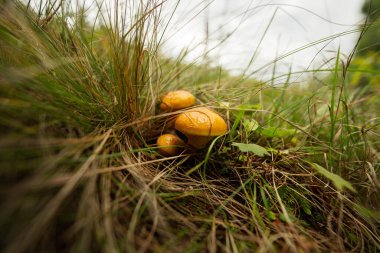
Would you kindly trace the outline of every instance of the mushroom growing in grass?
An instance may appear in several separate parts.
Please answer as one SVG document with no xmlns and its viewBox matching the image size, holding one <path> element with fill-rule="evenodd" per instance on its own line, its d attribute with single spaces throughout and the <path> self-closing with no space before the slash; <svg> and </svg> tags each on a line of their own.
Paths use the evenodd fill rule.
<svg viewBox="0 0 380 253">
<path fill-rule="evenodd" d="M 200 107 L 198 108 L 191 109 L 180 114 L 177 118 L 175 122 L 175 129 L 183 134 L 187 137 L 187 144 L 197 149 L 204 148 L 208 142 L 212 139 L 217 136 L 224 135 L 227 131 L 227 125 L 224 119 L 220 115 L 213 111 L 205 107 Z"/>
<path fill-rule="evenodd" d="M 182 139 L 181 139 L 177 136 L 173 134 L 164 134 L 158 137 L 157 141 L 158 151 L 163 155 L 171 156 L 178 155 L 182 150 L 185 144 Z"/>
<path fill-rule="evenodd" d="M 183 109 L 194 105 L 195 103 L 195 98 L 190 92 L 183 90 L 178 90 L 176 91 L 172 91 L 163 96 L 161 100 L 160 109 L 165 112 L 168 112 Z"/>
</svg>

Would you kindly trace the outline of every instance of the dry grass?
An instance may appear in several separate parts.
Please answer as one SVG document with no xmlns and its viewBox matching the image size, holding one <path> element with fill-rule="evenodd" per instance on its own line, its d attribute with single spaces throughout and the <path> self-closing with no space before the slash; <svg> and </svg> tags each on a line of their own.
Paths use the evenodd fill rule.
<svg viewBox="0 0 380 253">
<path fill-rule="evenodd" d="M 9 1 L 0 5 L 0 126 L 1 207 L 0 220 L 2 236 L 0 247 L 6 252 L 295 252 L 375 252 L 380 249 L 379 222 L 379 125 L 377 96 L 379 89 L 363 93 L 360 87 L 351 87 L 349 75 L 342 76 L 339 63 L 329 67 L 332 75 L 303 87 L 287 84 L 275 87 L 243 77 L 232 77 L 219 69 L 183 63 L 179 60 L 166 59 L 158 54 L 159 42 L 155 33 L 163 3 L 158 1 L 136 6 L 137 14 L 127 21 L 122 9 L 118 13 L 122 25 L 117 28 L 106 22 L 101 28 L 86 23 L 78 12 L 73 26 L 66 23 L 72 15 L 64 5 L 42 6 L 43 12 L 37 13 L 17 2 Z M 156 151 L 155 142 L 167 119 L 178 113 L 159 114 L 156 108 L 161 94 L 177 87 L 194 91 L 198 103 L 212 107 L 227 119 L 230 131 L 203 150 L 183 153 L 175 157 L 162 157 Z M 266 148 L 270 155 L 261 157 L 254 153 L 241 151 L 234 143 L 255 143 Z M 108 12 L 98 12 L 98 19 L 109 20 Z M 319 170 L 316 164 L 326 169 L 330 174 Z M 194 81 L 198 88 L 191 89 Z"/>
</svg>

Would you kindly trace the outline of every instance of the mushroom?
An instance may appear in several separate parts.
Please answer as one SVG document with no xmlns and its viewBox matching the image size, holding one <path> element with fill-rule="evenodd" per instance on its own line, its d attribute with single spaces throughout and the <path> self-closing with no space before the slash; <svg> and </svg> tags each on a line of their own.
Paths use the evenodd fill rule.
<svg viewBox="0 0 380 253">
<path fill-rule="evenodd" d="M 187 144 L 197 149 L 200 149 L 206 146 L 207 143 L 213 138 L 217 136 L 224 135 L 227 131 L 227 125 L 224 119 L 219 115 L 215 112 L 205 107 L 200 107 L 185 111 L 178 116 L 175 122 L 175 129 L 183 134 L 187 137 Z"/>
<path fill-rule="evenodd" d="M 183 109 L 194 105 L 195 103 L 195 98 L 190 92 L 183 90 L 178 90 L 176 91 L 172 91 L 163 96 L 161 100 L 160 109 L 163 111 L 173 111 Z"/>
<path fill-rule="evenodd" d="M 173 134 L 164 134 L 158 137 L 157 142 L 158 150 L 162 155 L 172 156 L 176 155 L 180 153 L 184 145 L 184 143 L 182 139 L 181 139 L 177 136 Z"/>
</svg>

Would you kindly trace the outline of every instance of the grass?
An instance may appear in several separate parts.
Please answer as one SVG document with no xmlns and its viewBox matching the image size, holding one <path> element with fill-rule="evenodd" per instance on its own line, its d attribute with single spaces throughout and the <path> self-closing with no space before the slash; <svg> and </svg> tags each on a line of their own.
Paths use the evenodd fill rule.
<svg viewBox="0 0 380 253">
<path fill-rule="evenodd" d="M 283 85 L 272 86 L 274 80 L 259 82 L 252 78 L 231 76 L 224 70 L 203 65 L 185 63 L 182 56 L 171 60 L 160 54 L 159 24 L 162 2 L 156 1 L 134 6 L 136 15 L 127 15 L 117 8 L 118 13 L 99 11 L 105 6 L 98 3 L 97 19 L 101 25 L 87 23 L 83 8 L 73 11 L 63 2 L 47 2 L 35 8 L 16 1 L 5 1 L 0 4 L 0 103 L 1 232 L 0 247 L 6 252 L 313 252 L 376 252 L 380 250 L 379 213 L 380 202 L 379 165 L 379 88 L 375 85 L 368 87 L 356 84 L 362 75 L 371 80 L 378 78 L 378 72 L 364 70 L 360 61 L 351 68 L 349 59 L 338 53 L 324 68 L 308 71 L 314 74 L 306 86 L 290 82 L 296 73 L 289 72 Z M 218 111 L 228 121 L 229 132 L 210 143 L 209 147 L 195 152 L 186 152 L 174 157 L 163 157 L 156 151 L 155 140 L 162 131 L 164 121 L 178 113 L 160 114 L 157 107 L 161 95 L 173 89 L 186 89 L 194 92 L 198 105 L 204 104 Z"/>
</svg>

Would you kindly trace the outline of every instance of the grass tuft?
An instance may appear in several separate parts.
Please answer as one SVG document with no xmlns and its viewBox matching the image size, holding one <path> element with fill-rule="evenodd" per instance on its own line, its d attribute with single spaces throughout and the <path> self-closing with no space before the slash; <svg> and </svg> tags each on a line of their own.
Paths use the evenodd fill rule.
<svg viewBox="0 0 380 253">
<path fill-rule="evenodd" d="M 285 85 L 273 85 L 276 76 L 265 82 L 242 76 L 232 76 L 224 69 L 184 62 L 185 54 L 171 60 L 160 53 L 162 24 L 161 14 L 166 2 L 157 1 L 139 2 L 127 1 L 127 5 L 109 6 L 107 2 L 94 2 L 96 17 L 92 24 L 88 20 L 85 6 L 74 6 L 62 1 L 29 2 L 3 1 L 0 5 L 0 165 L 1 171 L 0 247 L 5 252 L 319 252 L 377 252 L 380 248 L 379 118 L 378 85 L 362 86 L 359 80 L 377 80 L 379 73 L 360 60 L 345 59 L 338 50 L 336 57 L 320 69 L 306 71 L 313 75 L 305 86 L 291 83 L 293 72 L 287 73 Z M 214 139 L 206 149 L 186 152 L 174 157 L 163 157 L 157 151 L 155 142 L 168 120 L 180 112 L 160 114 L 157 106 L 162 94 L 173 89 L 188 89 L 197 97 L 197 105 L 207 106 L 219 112 L 228 121 L 229 133 Z M 378 55 L 367 58 L 377 63 Z"/>
</svg>

